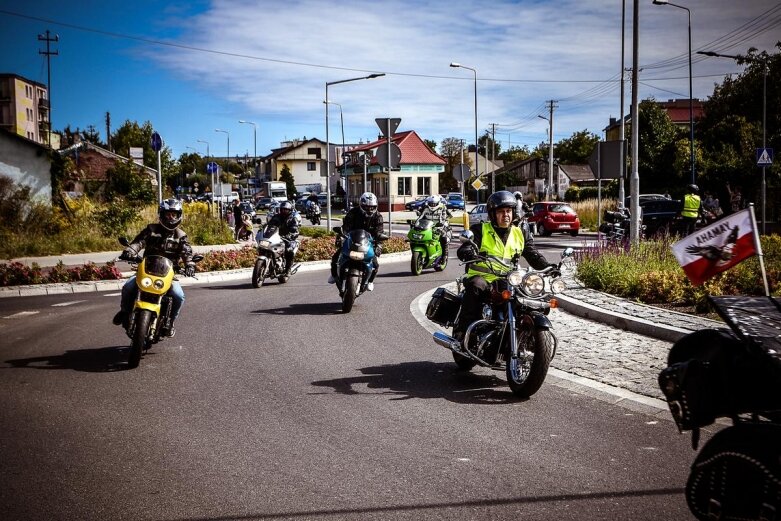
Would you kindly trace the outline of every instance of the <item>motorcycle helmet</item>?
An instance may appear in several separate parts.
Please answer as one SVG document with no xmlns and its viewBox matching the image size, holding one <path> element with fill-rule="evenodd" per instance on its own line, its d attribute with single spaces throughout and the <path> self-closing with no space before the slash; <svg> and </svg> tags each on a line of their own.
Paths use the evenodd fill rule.
<svg viewBox="0 0 781 521">
<path fill-rule="evenodd" d="M 440 205 L 441 201 L 441 197 L 437 194 L 429 196 L 426 200 L 426 203 L 429 208 L 433 209 Z"/>
<path fill-rule="evenodd" d="M 496 225 L 495 210 L 499 208 L 503 208 L 507 207 L 515 209 L 517 208 L 517 201 L 515 197 L 511 192 L 502 190 L 504 191 L 498 191 L 492 194 L 488 199 L 486 206 L 487 213 L 492 224 Z"/>
<path fill-rule="evenodd" d="M 359 203 L 362 212 L 368 217 L 372 216 L 376 212 L 378 204 L 377 196 L 370 192 L 366 192 L 361 195 Z"/>
<path fill-rule="evenodd" d="M 280 204 L 278 212 L 282 217 L 286 218 L 290 216 L 293 210 L 293 204 L 290 200 L 286 200 Z"/>
<path fill-rule="evenodd" d="M 698 193 L 699 191 L 699 189 L 697 185 L 695 184 L 689 184 L 688 186 L 687 184 L 687 189 L 689 192 L 690 193 Z"/>
<path fill-rule="evenodd" d="M 158 210 L 159 222 L 163 227 L 171 231 L 175 230 L 180 225 L 182 220 L 183 210 L 181 201 L 171 198 L 161 202 Z"/>
</svg>

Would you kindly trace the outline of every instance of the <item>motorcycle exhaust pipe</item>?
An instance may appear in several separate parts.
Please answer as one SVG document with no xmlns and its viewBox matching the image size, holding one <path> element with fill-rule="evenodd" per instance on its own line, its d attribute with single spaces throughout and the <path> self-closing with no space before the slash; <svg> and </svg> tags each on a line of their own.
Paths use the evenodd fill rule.
<svg viewBox="0 0 781 521">
<path fill-rule="evenodd" d="M 435 343 L 447 349 L 458 353 L 462 353 L 460 342 L 451 336 L 439 331 L 438 331 L 433 334 L 433 336 Z"/>
<path fill-rule="evenodd" d="M 297 263 L 293 265 L 290 271 L 290 274 L 291 276 L 295 274 L 301 266 L 301 263 Z"/>
</svg>

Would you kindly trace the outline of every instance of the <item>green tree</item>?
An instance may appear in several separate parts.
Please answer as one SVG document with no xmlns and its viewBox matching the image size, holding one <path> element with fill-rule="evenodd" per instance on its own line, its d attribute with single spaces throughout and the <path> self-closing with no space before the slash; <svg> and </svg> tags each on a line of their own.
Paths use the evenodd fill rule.
<svg viewBox="0 0 781 521">
<path fill-rule="evenodd" d="M 440 191 L 454 191 L 458 190 L 458 183 L 453 176 L 453 168 L 461 163 L 462 153 L 464 164 L 471 168 L 473 162 L 465 148 L 463 140 L 452 137 L 450 138 L 444 138 L 440 146 L 441 156 L 446 160 L 445 170 L 439 175 L 439 181 Z"/>
<path fill-rule="evenodd" d="M 154 131 L 152 124 L 148 121 L 141 125 L 134 121 L 127 120 L 112 135 L 111 141 L 116 153 L 125 157 L 129 157 L 131 147 L 143 147 L 143 164 L 148 167 L 157 170 L 157 154 L 151 147 L 151 137 Z M 171 192 L 176 184 L 177 176 L 179 172 L 169 147 L 163 146 L 161 153 L 161 165 L 163 184 Z"/>
<path fill-rule="evenodd" d="M 436 152 L 437 145 L 436 141 L 428 139 L 425 139 L 424 142 L 432 151 Z"/>
<path fill-rule="evenodd" d="M 94 125 L 89 125 L 87 130 L 82 131 L 81 136 L 84 141 L 87 141 L 95 145 L 100 146 L 105 148 L 105 144 L 102 143 L 99 132 L 95 129 Z"/>
<path fill-rule="evenodd" d="M 679 150 L 676 143 L 684 132 L 675 126 L 664 109 L 652 99 L 646 99 L 639 104 L 638 119 L 639 123 L 638 134 L 639 141 L 638 154 L 638 171 L 640 180 L 641 192 L 659 192 L 681 190 L 688 178 L 688 171 L 675 170 L 676 156 Z"/>
<path fill-rule="evenodd" d="M 563 139 L 554 145 L 554 156 L 560 164 L 587 164 L 588 160 L 597 144 L 600 140 L 599 136 L 584 129 L 584 130 L 573 133 L 571 137 Z"/>
<path fill-rule="evenodd" d="M 156 191 L 146 176 L 146 174 L 141 167 L 130 160 L 119 162 L 114 167 L 107 170 L 107 174 L 108 180 L 106 188 L 106 198 L 109 200 L 120 198 L 124 198 L 133 205 L 140 205 L 154 203 L 157 199 L 157 195 Z"/>
<path fill-rule="evenodd" d="M 503 160 L 505 164 L 525 160 L 531 157 L 531 152 L 527 145 L 521 146 L 515 146 L 511 147 L 507 150 L 500 153 L 498 159 Z"/>
<path fill-rule="evenodd" d="M 296 192 L 295 183 L 294 178 L 290 170 L 289 166 L 285 163 L 282 167 L 279 178 L 279 180 L 285 182 L 288 195 L 289 194 L 295 194 Z"/>
</svg>

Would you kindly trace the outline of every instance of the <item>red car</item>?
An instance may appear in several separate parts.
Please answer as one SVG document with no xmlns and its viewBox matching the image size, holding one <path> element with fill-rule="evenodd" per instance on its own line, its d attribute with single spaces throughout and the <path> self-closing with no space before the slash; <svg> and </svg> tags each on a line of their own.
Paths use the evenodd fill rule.
<svg viewBox="0 0 781 521">
<path fill-rule="evenodd" d="M 532 216 L 528 218 L 528 222 L 536 224 L 537 233 L 543 236 L 548 236 L 554 233 L 568 233 L 573 236 L 577 236 L 579 232 L 580 222 L 578 215 L 569 205 L 561 202 L 539 202 L 533 204 L 532 211 Z"/>
</svg>

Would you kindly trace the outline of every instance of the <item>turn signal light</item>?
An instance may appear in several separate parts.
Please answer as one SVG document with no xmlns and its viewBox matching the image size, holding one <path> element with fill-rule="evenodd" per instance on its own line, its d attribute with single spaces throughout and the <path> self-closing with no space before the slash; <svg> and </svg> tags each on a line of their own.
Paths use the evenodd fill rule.
<svg viewBox="0 0 781 521">
<path fill-rule="evenodd" d="M 503 290 L 501 293 L 501 297 L 503 301 L 507 302 L 508 301 L 512 298 L 512 292 L 509 290 Z"/>
<path fill-rule="evenodd" d="M 550 307 L 552 309 L 558 308 L 558 303 L 557 299 L 553 298 L 549 301 Z"/>
</svg>

